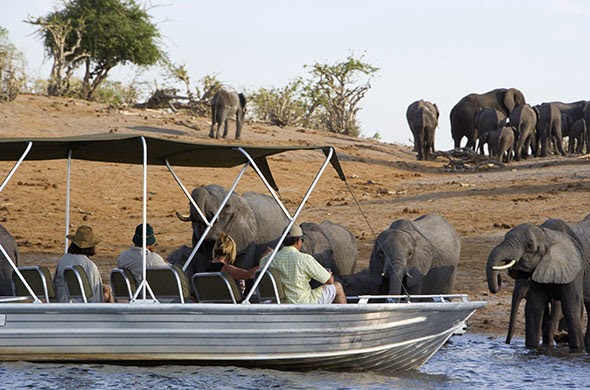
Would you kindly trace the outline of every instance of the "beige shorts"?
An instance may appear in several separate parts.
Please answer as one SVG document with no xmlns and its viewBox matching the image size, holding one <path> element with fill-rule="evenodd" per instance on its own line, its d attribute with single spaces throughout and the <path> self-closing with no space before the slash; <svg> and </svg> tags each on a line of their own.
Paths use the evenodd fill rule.
<svg viewBox="0 0 590 390">
<path fill-rule="evenodd" d="M 336 294 L 336 288 L 334 284 L 328 284 L 321 286 L 322 290 L 322 294 L 319 299 L 317 303 L 320 304 L 330 304 L 334 301 Z"/>
</svg>

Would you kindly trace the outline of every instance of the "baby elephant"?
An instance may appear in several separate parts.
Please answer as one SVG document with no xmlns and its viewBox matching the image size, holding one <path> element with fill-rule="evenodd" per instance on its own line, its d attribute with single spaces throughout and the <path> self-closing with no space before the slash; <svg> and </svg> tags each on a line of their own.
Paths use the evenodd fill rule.
<svg viewBox="0 0 590 390">
<path fill-rule="evenodd" d="M 242 93 L 238 94 L 223 90 L 216 93 L 211 102 L 212 116 L 212 123 L 209 135 L 210 138 L 219 138 L 219 132 L 220 126 L 224 126 L 223 138 L 226 138 L 228 133 L 228 121 L 230 117 L 235 117 L 236 125 L 236 129 L 235 138 L 238 139 L 241 137 L 241 131 L 246 110 L 246 98 Z"/>
<path fill-rule="evenodd" d="M 502 162 L 507 163 L 512 160 L 514 145 L 514 129 L 510 126 L 505 126 L 494 131 L 489 132 L 488 137 L 488 142 L 491 146 L 490 151 L 490 156 L 497 159 Z"/>
</svg>

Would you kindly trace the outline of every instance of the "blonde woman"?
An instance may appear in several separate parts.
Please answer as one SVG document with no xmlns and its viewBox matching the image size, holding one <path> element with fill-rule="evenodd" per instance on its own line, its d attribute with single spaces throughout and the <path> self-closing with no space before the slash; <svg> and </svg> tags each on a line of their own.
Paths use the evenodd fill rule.
<svg viewBox="0 0 590 390">
<path fill-rule="evenodd" d="M 207 265 L 206 272 L 226 272 L 231 275 L 233 279 L 237 281 L 241 280 L 252 279 L 256 271 L 259 267 L 257 266 L 253 267 L 248 270 L 237 267 L 233 265 L 236 258 L 236 245 L 233 239 L 225 233 L 221 233 L 219 237 L 215 242 L 212 254 L 213 258 L 211 262 Z"/>
</svg>

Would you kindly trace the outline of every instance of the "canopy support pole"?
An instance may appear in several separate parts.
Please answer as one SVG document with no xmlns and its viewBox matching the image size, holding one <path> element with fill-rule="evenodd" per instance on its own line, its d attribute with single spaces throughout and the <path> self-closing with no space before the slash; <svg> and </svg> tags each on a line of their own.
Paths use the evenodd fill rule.
<svg viewBox="0 0 590 390">
<path fill-rule="evenodd" d="M 327 167 L 334 152 L 334 148 L 330 148 L 326 158 L 309 187 L 293 216 L 291 218 L 287 212 L 287 214 L 289 221 L 288 225 L 277 243 L 264 267 L 255 280 L 248 294 L 242 302 L 244 304 L 249 304 L 251 297 L 255 291 L 265 273 L 271 264 L 284 240 L 300 213 L 326 168 Z M 241 148 L 239 149 L 249 160 L 269 190 L 274 196 L 274 191 L 270 186 L 258 169 L 255 163 L 246 151 Z M 284 207 L 281 201 L 275 195 L 275 199 L 278 204 Z"/>
</svg>

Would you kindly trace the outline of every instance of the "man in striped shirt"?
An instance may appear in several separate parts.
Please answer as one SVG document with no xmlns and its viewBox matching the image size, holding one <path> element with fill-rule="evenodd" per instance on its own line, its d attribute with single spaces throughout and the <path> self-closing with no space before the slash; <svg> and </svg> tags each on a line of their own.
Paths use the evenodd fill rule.
<svg viewBox="0 0 590 390">
<path fill-rule="evenodd" d="M 287 303 L 308 304 L 318 303 L 322 304 L 337 303 L 346 303 L 346 297 L 342 286 L 339 282 L 335 282 L 331 273 L 327 270 L 310 255 L 299 252 L 304 239 L 302 231 L 298 224 L 294 224 L 285 239 L 283 248 L 277 253 L 270 266 L 278 272 L 282 282 Z M 323 284 L 319 287 L 312 289 L 309 282 L 313 279 Z M 261 259 L 260 268 L 263 268 L 270 257 L 270 254 Z"/>
</svg>

